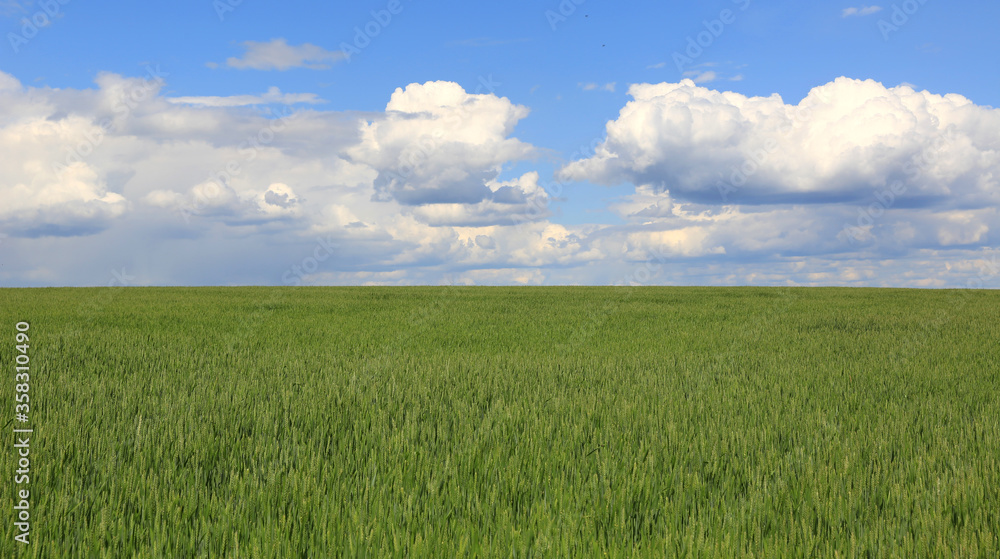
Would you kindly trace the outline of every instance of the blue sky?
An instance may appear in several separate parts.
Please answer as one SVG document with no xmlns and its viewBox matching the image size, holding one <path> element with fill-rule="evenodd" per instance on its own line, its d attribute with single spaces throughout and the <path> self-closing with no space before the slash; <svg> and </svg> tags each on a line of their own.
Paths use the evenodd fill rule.
<svg viewBox="0 0 1000 559">
<path fill-rule="evenodd" d="M 1000 185 L 1000 40 L 994 32 L 1000 13 L 997 3 L 931 0 L 884 3 L 723 1 L 703 3 L 567 1 L 286 3 L 228 0 L 133 3 L 37 2 L 0 0 L 0 159 L 0 285 L 407 284 L 581 284 L 870 285 L 933 287 L 996 286 Z M 220 173 L 231 163 L 239 173 Z"/>
</svg>

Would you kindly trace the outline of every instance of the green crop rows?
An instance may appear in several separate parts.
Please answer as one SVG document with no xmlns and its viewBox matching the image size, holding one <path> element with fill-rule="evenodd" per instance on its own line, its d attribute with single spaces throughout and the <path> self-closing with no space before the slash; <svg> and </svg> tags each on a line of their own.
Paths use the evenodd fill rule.
<svg viewBox="0 0 1000 559">
<path fill-rule="evenodd" d="M 1000 547 L 1000 292 L 803 288 L 351 288 L 135 288 L 0 290 L 0 357 L 9 371 L 2 387 L 4 440 L 12 441 L 14 324 L 31 323 L 32 544 L 16 544 L 9 498 L 0 557 L 526 557 L 998 557 Z M 9 443 L 0 458 L 5 495 L 14 495 L 15 451 Z"/>
</svg>

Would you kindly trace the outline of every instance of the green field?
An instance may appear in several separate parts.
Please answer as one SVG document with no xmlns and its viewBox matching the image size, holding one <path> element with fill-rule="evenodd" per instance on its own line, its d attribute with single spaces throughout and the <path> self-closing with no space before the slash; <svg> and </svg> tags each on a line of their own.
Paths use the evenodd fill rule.
<svg viewBox="0 0 1000 559">
<path fill-rule="evenodd" d="M 1 557 L 526 557 L 999 557 L 1000 547 L 1000 292 L 815 288 L 366 288 L 129 288 L 0 290 L 0 357 L 9 371 L 2 387 L 5 439 L 12 442 L 16 322 L 30 321 L 31 545 L 14 542 L 13 499 L 5 499 Z M 14 495 L 15 449 L 8 441 L 0 460 L 5 495 Z"/>
</svg>

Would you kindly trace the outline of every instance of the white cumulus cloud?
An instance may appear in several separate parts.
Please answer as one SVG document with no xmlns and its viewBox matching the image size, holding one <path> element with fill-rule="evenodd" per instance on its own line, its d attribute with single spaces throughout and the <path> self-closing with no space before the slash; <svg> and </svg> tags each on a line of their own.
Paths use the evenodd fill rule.
<svg viewBox="0 0 1000 559">
<path fill-rule="evenodd" d="M 0 149 L 4 162 L 0 169 L 0 226 L 14 236 L 68 236 L 92 234 L 108 227 L 110 222 L 126 212 L 128 203 L 120 193 L 109 191 L 105 172 L 82 160 L 79 153 L 94 149 L 94 141 L 102 136 L 102 129 L 85 118 L 71 117 L 50 121 L 40 114 L 18 113 L 16 121 L 0 127 Z M 10 122 L 11 113 L 0 115 L 0 122 Z"/>
<path fill-rule="evenodd" d="M 532 146 L 510 136 L 517 122 L 528 115 L 528 109 L 493 94 L 469 94 L 457 83 L 438 81 L 397 88 L 387 104 L 384 117 L 361 124 L 361 142 L 346 151 L 353 161 L 368 165 L 378 173 L 375 183 L 376 195 L 383 200 L 393 199 L 405 205 L 437 204 L 477 204 L 492 197 L 493 193 L 487 183 L 496 179 L 504 163 L 526 159 L 535 153 Z"/>
<path fill-rule="evenodd" d="M 137 283 L 179 284 L 370 283 L 717 283 L 948 286 L 974 279 L 984 265 L 1000 267 L 991 237 L 999 228 L 997 111 L 956 95 L 934 95 L 906 85 L 888 88 L 874 82 L 842 78 L 816 88 L 798 103 L 710 90 L 691 82 L 631 86 L 631 98 L 590 156 L 566 165 L 559 178 L 635 186 L 632 191 L 591 206 L 615 223 L 559 223 L 558 200 L 580 195 L 571 183 L 558 198 L 541 188 L 546 178 L 523 163 L 542 151 L 516 138 L 515 129 L 529 109 L 494 94 L 471 94 L 453 82 L 426 82 L 387 92 L 386 111 L 365 114 L 284 107 L 270 114 L 247 108 L 245 100 L 282 104 L 284 93 L 217 98 L 190 96 L 182 103 L 163 95 L 163 80 L 100 73 L 91 89 L 30 87 L 0 72 L 0 283 L 7 285 L 108 285 L 109 271 L 126 269 Z M 724 199 L 719 185 L 734 189 Z"/>
<path fill-rule="evenodd" d="M 562 178 L 608 184 L 630 183 L 668 190 L 674 198 L 722 204 L 727 193 L 742 203 L 811 203 L 853 200 L 899 181 L 911 203 L 947 199 L 948 203 L 985 205 L 1000 202 L 1000 110 L 978 106 L 960 95 L 938 95 L 904 86 L 888 88 L 877 82 L 841 78 L 814 89 L 796 105 L 787 104 L 778 96 L 754 97 L 702 88 L 691 82 L 632 85 L 629 91 L 633 98 L 607 126 L 607 138 L 592 157 L 570 163 L 561 170 Z"/>
</svg>

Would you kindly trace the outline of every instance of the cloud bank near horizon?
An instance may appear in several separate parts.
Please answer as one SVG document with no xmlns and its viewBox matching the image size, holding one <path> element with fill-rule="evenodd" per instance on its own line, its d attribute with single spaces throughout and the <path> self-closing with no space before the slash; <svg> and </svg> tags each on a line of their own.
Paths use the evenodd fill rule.
<svg viewBox="0 0 1000 559">
<path fill-rule="evenodd" d="M 9 161 L 0 171 L 1 285 L 103 285 L 122 267 L 140 284 L 332 284 L 395 283 L 871 285 L 957 287 L 995 267 L 1000 177 L 1000 111 L 962 98 L 843 77 L 817 87 L 796 103 L 705 88 L 692 81 L 630 85 L 630 99 L 606 126 L 606 137 L 591 156 L 566 163 L 552 178 L 527 169 L 548 151 L 516 137 L 517 123 L 530 118 L 530 107 L 492 93 L 470 93 L 452 81 L 413 83 L 388 93 L 384 111 L 365 114 L 315 109 L 316 95 L 272 92 L 262 96 L 171 98 L 163 93 L 165 80 L 154 73 L 137 79 L 102 72 L 91 90 L 34 88 L 0 71 L 0 145 Z M 581 182 L 632 189 L 605 204 L 618 223 L 562 223 L 555 205 Z M 278 60 L 262 50 L 246 66 L 281 70 L 281 64 L 322 59 L 323 53 L 286 53 Z"/>
</svg>

